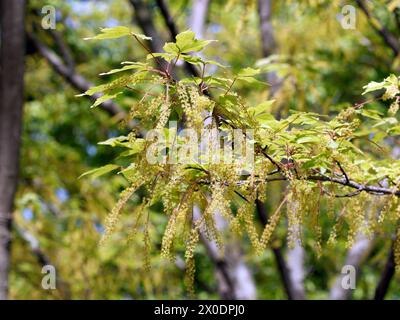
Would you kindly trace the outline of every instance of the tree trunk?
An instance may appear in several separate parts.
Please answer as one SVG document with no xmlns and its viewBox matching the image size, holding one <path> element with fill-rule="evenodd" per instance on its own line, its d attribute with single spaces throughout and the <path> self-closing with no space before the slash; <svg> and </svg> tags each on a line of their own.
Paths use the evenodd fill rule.
<svg viewBox="0 0 400 320">
<path fill-rule="evenodd" d="M 274 35 L 274 30 L 271 21 L 272 4 L 273 0 L 258 0 L 258 11 L 261 39 L 262 51 L 263 57 L 267 58 L 275 53 L 276 49 L 276 41 Z M 270 98 L 274 97 L 280 87 L 282 83 L 282 79 L 279 79 L 278 75 L 274 72 L 268 72 L 266 76 L 267 81 L 270 85 Z"/>
<path fill-rule="evenodd" d="M 290 282 L 292 284 L 293 300 L 306 300 L 306 295 L 304 285 L 305 272 L 304 267 L 304 249 L 301 240 L 302 234 L 301 225 L 296 222 L 294 225 L 289 224 L 288 229 L 291 229 L 292 235 L 294 239 L 293 247 L 289 247 L 287 254 L 287 262 L 289 274 Z M 290 200 L 287 205 L 288 207 L 288 214 L 295 216 L 300 215 L 299 209 L 299 205 L 298 201 L 294 200 Z"/>
<path fill-rule="evenodd" d="M 15 193 L 17 188 L 19 161 L 19 155 L 21 136 L 23 98 L 23 84 L 25 45 L 24 22 L 25 0 L 2 0 L 0 5 L 1 25 L 0 73 L 0 299 L 7 299 L 8 295 L 8 275 L 10 267 L 10 254 L 12 214 Z"/>
</svg>

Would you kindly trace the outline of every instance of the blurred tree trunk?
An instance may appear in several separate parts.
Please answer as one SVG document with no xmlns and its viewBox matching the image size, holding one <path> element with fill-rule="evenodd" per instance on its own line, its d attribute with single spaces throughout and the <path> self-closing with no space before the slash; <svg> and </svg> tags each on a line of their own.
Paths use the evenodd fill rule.
<svg viewBox="0 0 400 320">
<path fill-rule="evenodd" d="M 191 27 L 192 31 L 196 34 L 197 38 L 202 39 L 204 36 L 204 26 L 207 19 L 207 16 L 209 4 L 210 0 L 197 0 L 193 2 L 191 17 Z"/>
<path fill-rule="evenodd" d="M 24 58 L 25 52 L 24 17 L 25 5 L 25 0 L 2 0 L 0 5 L 1 25 L 0 75 L 0 299 L 7 299 L 8 295 L 8 277 L 10 266 L 10 253 L 12 218 L 12 213 L 15 195 L 17 187 L 19 166 L 19 154 L 21 138 L 23 95 Z"/>
<path fill-rule="evenodd" d="M 258 0 L 258 11 L 259 21 L 261 36 L 261 41 L 263 57 L 267 58 L 276 52 L 276 41 L 274 35 L 274 30 L 271 21 L 272 3 L 274 2 L 271 0 Z M 268 72 L 266 78 L 267 76 L 267 81 L 270 85 L 270 97 L 273 97 L 279 89 L 281 85 L 282 79 L 279 79 L 278 75 L 274 72 Z"/>
<path fill-rule="evenodd" d="M 306 295 L 304 285 L 305 272 L 304 267 L 304 250 L 302 242 L 301 244 L 302 230 L 301 225 L 296 223 L 292 225 L 290 222 L 288 228 L 292 235 L 294 243 L 292 245 L 294 246 L 289 245 L 289 248 L 287 254 L 287 262 L 289 274 L 288 276 L 290 279 L 292 286 L 292 290 L 293 294 L 292 298 L 295 300 L 306 300 Z M 294 217 L 289 220 L 297 220 L 296 216 L 300 215 L 299 208 L 299 201 L 291 199 L 287 205 L 288 215 L 292 215 Z"/>
<path fill-rule="evenodd" d="M 373 240 L 360 233 L 357 236 L 357 238 L 353 246 L 348 251 L 344 265 L 355 267 L 356 275 L 359 275 L 360 270 L 362 262 L 364 261 L 372 248 Z M 329 296 L 329 299 L 334 300 L 346 300 L 350 299 L 353 292 L 354 291 L 343 286 L 343 281 L 347 274 L 348 273 L 341 273 L 337 277 L 334 284 L 331 289 Z"/>
</svg>

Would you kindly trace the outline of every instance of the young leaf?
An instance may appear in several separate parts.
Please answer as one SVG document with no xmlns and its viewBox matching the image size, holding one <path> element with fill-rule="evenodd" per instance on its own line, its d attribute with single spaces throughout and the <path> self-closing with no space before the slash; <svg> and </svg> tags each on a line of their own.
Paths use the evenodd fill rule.
<svg viewBox="0 0 400 320">
<path fill-rule="evenodd" d="M 128 139 L 128 137 L 124 136 L 120 136 L 116 137 L 110 138 L 104 141 L 100 142 L 97 143 L 100 145 L 108 145 L 113 147 L 118 146 L 125 146 L 121 143 L 124 141 L 127 141 Z"/>
<path fill-rule="evenodd" d="M 181 33 L 176 36 L 176 42 L 174 43 L 170 42 L 165 44 L 163 48 L 166 53 L 174 54 L 177 55 L 182 53 L 197 52 L 203 50 L 207 45 L 216 40 L 203 40 L 195 39 L 195 34 L 192 30 L 188 30 Z"/>
<path fill-rule="evenodd" d="M 98 106 L 104 102 L 111 99 L 115 98 L 117 96 L 122 93 L 121 90 L 120 92 L 112 93 L 109 94 L 107 93 L 103 95 L 96 99 L 94 103 L 90 108 L 93 108 Z"/>
<path fill-rule="evenodd" d="M 255 116 L 265 113 L 269 113 L 271 112 L 271 108 L 275 100 L 273 99 L 274 100 L 270 100 L 263 102 L 255 107 L 251 107 L 250 106 L 249 111 L 253 112 Z"/>
<path fill-rule="evenodd" d="M 131 31 L 128 27 L 122 26 L 115 26 L 117 27 L 108 28 L 104 28 L 100 29 L 101 33 L 93 37 L 84 38 L 84 40 L 94 40 L 111 39 L 115 39 L 123 37 L 132 35 L 143 40 L 151 40 L 151 38 L 141 34 L 137 34 L 132 32 Z"/>
<path fill-rule="evenodd" d="M 179 49 L 181 53 L 196 52 L 203 50 L 207 45 L 216 40 L 203 40 L 195 39 L 195 34 L 194 32 L 190 30 L 186 30 L 176 36 L 176 44 Z"/>
<path fill-rule="evenodd" d="M 90 175 L 94 178 L 95 178 L 99 177 L 103 175 L 119 168 L 121 168 L 117 165 L 111 164 L 107 164 L 107 165 L 97 168 L 93 169 L 82 174 L 78 179 L 82 178 L 82 177 Z"/>
<path fill-rule="evenodd" d="M 131 63 L 123 66 L 122 68 L 110 70 L 109 72 L 101 73 L 100 74 L 101 76 L 106 75 L 114 74 L 117 73 L 122 72 L 127 70 L 138 69 L 146 66 L 146 64 L 140 63 Z"/>
</svg>

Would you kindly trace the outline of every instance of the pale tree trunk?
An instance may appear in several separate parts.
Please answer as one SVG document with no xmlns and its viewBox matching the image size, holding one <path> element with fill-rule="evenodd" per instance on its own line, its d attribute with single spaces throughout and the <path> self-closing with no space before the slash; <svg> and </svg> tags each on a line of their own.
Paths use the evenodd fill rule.
<svg viewBox="0 0 400 320">
<path fill-rule="evenodd" d="M 271 22 L 272 6 L 273 0 L 258 0 L 258 11 L 261 39 L 262 51 L 263 57 L 267 58 L 276 52 L 276 41 L 274 35 L 274 30 Z M 275 96 L 281 85 L 282 80 L 278 76 L 275 72 L 267 72 L 267 81 L 270 86 L 270 97 Z"/>
<path fill-rule="evenodd" d="M 350 265 L 354 267 L 356 272 L 356 276 L 358 276 L 360 272 L 363 263 L 373 248 L 375 235 L 367 238 L 362 232 L 358 233 L 354 243 L 346 254 L 345 265 Z M 393 246 L 395 240 L 393 240 L 392 246 L 376 289 L 374 299 L 377 300 L 382 300 L 387 292 L 395 271 L 394 256 Z M 329 298 L 333 300 L 347 300 L 351 298 L 353 290 L 345 288 L 342 284 L 342 280 L 345 275 L 341 274 L 336 277 L 336 279 L 330 291 Z M 396 141 L 389 141 L 388 142 L 393 148 L 391 154 L 394 159 L 400 159 L 400 148 L 396 145 Z M 380 208 L 377 213 L 378 215 L 382 208 Z M 380 183 L 385 183 L 385 180 Z"/>
<path fill-rule="evenodd" d="M 24 19 L 25 0 L 2 0 L 0 4 L 1 24 L 0 79 L 0 299 L 7 299 L 9 286 L 8 283 L 8 278 L 10 266 L 10 252 L 12 221 L 12 214 L 15 194 L 17 189 L 19 162 L 19 155 L 21 136 L 23 97 L 24 58 L 25 50 Z"/>
<path fill-rule="evenodd" d="M 355 242 L 348 252 L 346 258 L 344 266 L 351 266 L 355 268 L 356 275 L 358 275 L 362 263 L 365 259 L 369 253 L 373 242 L 373 240 L 360 233 L 357 237 Z M 346 273 L 340 273 L 337 277 L 334 284 L 331 289 L 329 296 L 330 300 L 345 300 L 350 299 L 353 290 L 343 285 L 344 276 L 345 277 L 349 275 Z"/>
<path fill-rule="evenodd" d="M 304 286 L 304 279 L 305 275 L 304 264 L 304 249 L 301 242 L 302 233 L 301 230 L 301 224 L 296 223 L 287 227 L 289 228 L 294 241 L 293 246 L 288 248 L 287 257 L 287 262 L 289 274 L 290 283 L 292 284 L 293 300 L 302 300 L 306 299 L 306 296 Z M 288 215 L 297 216 L 302 214 L 299 211 L 299 204 L 297 200 L 292 200 L 287 203 L 288 209 Z M 297 217 L 292 219 L 297 220 Z"/>
<path fill-rule="evenodd" d="M 252 300 L 256 299 L 256 289 L 254 280 L 250 270 L 243 260 L 243 253 L 239 243 L 236 241 L 230 241 L 224 245 L 223 254 L 217 246 L 215 242 L 208 239 L 203 230 L 200 230 L 200 238 L 203 244 L 206 249 L 207 253 L 214 265 L 218 291 L 219 295 L 222 299 L 233 300 Z M 219 231 L 222 232 L 228 227 L 226 221 L 217 213 L 215 214 L 216 224 Z M 193 208 L 193 215 L 195 221 L 201 217 L 201 210 L 196 204 Z"/>
<path fill-rule="evenodd" d="M 192 31 L 196 34 L 197 38 L 201 38 L 200 39 L 204 37 L 204 28 L 207 16 L 208 8 L 210 0 L 194 0 L 193 3 L 191 17 L 191 27 Z"/>
</svg>

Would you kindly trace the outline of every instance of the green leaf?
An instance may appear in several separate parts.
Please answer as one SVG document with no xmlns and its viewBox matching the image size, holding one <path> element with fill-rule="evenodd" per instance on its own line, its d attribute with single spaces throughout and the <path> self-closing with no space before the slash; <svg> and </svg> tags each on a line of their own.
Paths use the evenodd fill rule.
<svg viewBox="0 0 400 320">
<path fill-rule="evenodd" d="M 255 116 L 265 113 L 269 113 L 271 112 L 271 108 L 274 103 L 276 100 L 274 99 L 272 100 L 270 100 L 263 102 L 255 107 L 251 107 L 248 109 L 249 111 L 254 113 Z"/>
<path fill-rule="evenodd" d="M 82 174 L 78 179 L 82 178 L 82 177 L 90 175 L 94 178 L 95 178 L 99 177 L 103 175 L 119 168 L 121 168 L 117 165 L 111 164 L 107 164 L 107 165 L 97 168 L 93 169 Z"/>
<path fill-rule="evenodd" d="M 365 95 L 366 93 L 376 91 L 384 88 L 385 85 L 384 82 L 378 82 L 372 81 L 367 85 L 363 87 L 364 91 L 362 94 Z"/>
<path fill-rule="evenodd" d="M 238 73 L 238 77 L 252 77 L 256 75 L 260 74 L 260 69 L 256 69 L 248 67 L 243 69 Z"/>
<path fill-rule="evenodd" d="M 151 40 L 151 38 L 141 34 L 137 34 L 132 32 L 128 27 L 122 26 L 115 26 L 117 27 L 108 28 L 104 28 L 100 29 L 101 33 L 93 37 L 84 38 L 84 40 L 95 40 L 110 39 L 114 39 L 132 35 L 140 39 L 145 40 Z"/>
<path fill-rule="evenodd" d="M 217 66 L 222 68 L 226 68 L 228 66 L 223 65 L 220 63 L 216 61 L 212 60 L 205 60 L 198 56 L 194 56 L 185 54 L 181 54 L 179 58 L 191 64 L 198 65 L 206 65 L 208 64 Z"/>
<path fill-rule="evenodd" d="M 133 63 L 123 66 L 122 68 L 110 70 L 109 72 L 101 73 L 99 74 L 102 75 L 100 76 L 113 74 L 125 71 L 134 69 L 138 69 L 146 66 L 146 64 L 140 63 Z"/>
<path fill-rule="evenodd" d="M 107 94 L 109 93 L 103 95 L 95 100 L 94 104 L 93 105 L 92 104 L 90 108 L 93 108 L 98 106 L 104 102 L 111 99 L 115 98 L 117 96 L 123 92 L 120 92 L 122 91 L 110 94 Z"/>
<path fill-rule="evenodd" d="M 108 85 L 107 84 L 103 84 L 101 85 L 100 85 L 92 87 L 83 93 L 75 96 L 79 97 L 87 95 L 91 96 L 96 93 L 102 92 L 107 89 Z"/>
<path fill-rule="evenodd" d="M 216 40 L 205 40 L 195 39 L 195 34 L 194 32 L 190 30 L 186 30 L 176 36 L 176 44 L 179 49 L 181 53 L 193 52 L 197 52 L 202 50 L 209 44 Z"/>
<path fill-rule="evenodd" d="M 177 54 L 173 53 L 152 53 L 147 55 L 147 60 L 157 58 L 155 57 L 160 57 L 167 61 L 167 62 L 171 62 L 174 58 L 175 60 L 177 56 Z"/>
<path fill-rule="evenodd" d="M 128 137 L 124 136 L 120 136 L 116 137 L 110 138 L 104 141 L 97 143 L 100 145 L 108 145 L 114 147 L 119 146 L 123 146 L 125 145 L 121 143 L 124 141 L 127 141 L 128 139 Z"/>
<path fill-rule="evenodd" d="M 262 81 L 256 79 L 255 76 L 260 74 L 260 69 L 255 69 L 249 67 L 242 69 L 238 74 L 235 80 L 239 80 L 247 82 L 253 84 L 263 84 L 265 85 L 266 83 Z"/>
<path fill-rule="evenodd" d="M 382 119 L 382 115 L 379 111 L 371 109 L 372 110 L 362 109 L 361 109 L 360 113 L 364 116 L 369 118 L 377 120 L 381 120 Z"/>
<path fill-rule="evenodd" d="M 163 46 L 163 50 L 167 53 L 177 55 L 182 53 L 197 52 L 202 50 L 209 44 L 216 40 L 201 40 L 195 38 L 195 33 L 190 30 L 186 30 L 176 36 L 176 43 L 171 42 L 167 43 Z"/>
<path fill-rule="evenodd" d="M 172 54 L 175 56 L 177 56 L 178 55 L 180 51 L 176 44 L 177 43 L 169 42 L 163 46 L 163 50 L 167 53 Z"/>
<path fill-rule="evenodd" d="M 93 95 L 100 92 L 104 92 L 108 91 L 107 94 L 113 94 L 117 92 L 112 90 L 122 89 L 127 85 L 138 79 L 145 74 L 141 72 L 137 72 L 134 74 L 130 74 L 119 77 L 112 81 L 112 82 L 93 87 L 89 89 L 85 92 L 76 96 L 80 97 L 86 95 L 92 96 Z"/>
<path fill-rule="evenodd" d="M 296 139 L 296 143 L 300 144 L 311 143 L 320 143 L 321 139 L 317 136 L 313 135 L 303 135 Z"/>
</svg>

